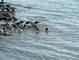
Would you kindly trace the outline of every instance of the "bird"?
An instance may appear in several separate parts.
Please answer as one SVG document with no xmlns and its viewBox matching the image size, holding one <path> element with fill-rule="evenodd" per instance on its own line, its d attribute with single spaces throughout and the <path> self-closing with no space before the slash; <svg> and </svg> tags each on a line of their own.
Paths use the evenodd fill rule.
<svg viewBox="0 0 79 60">
<path fill-rule="evenodd" d="M 20 22 L 18 22 L 16 23 L 14 24 L 18 26 L 20 25 Z"/>
<path fill-rule="evenodd" d="M 25 21 L 20 21 L 20 25 L 22 25 L 24 22 Z"/>
<path fill-rule="evenodd" d="M 13 8 L 7 8 L 9 7 L 5 8 L 7 10 L 5 11 L 10 11 L 10 12 L 14 11 Z"/>
<path fill-rule="evenodd" d="M 24 28 L 29 27 L 29 23 L 32 23 L 30 21 L 26 21 L 26 22 L 23 27 Z"/>
<path fill-rule="evenodd" d="M 38 24 L 40 22 L 36 21 L 35 20 L 34 24 Z"/>
<path fill-rule="evenodd" d="M 50 27 L 46 27 L 45 30 L 47 33 L 50 29 Z"/>
<path fill-rule="evenodd" d="M 3 27 L 3 30 L 4 32 L 7 31 L 8 28 L 7 27 Z"/>
<path fill-rule="evenodd" d="M 40 28 L 35 24 L 32 26 L 37 30 L 41 30 L 41 28 Z"/>
<path fill-rule="evenodd" d="M 4 31 L 5 30 L 0 30 L 0 33 L 3 33 Z"/>
<path fill-rule="evenodd" d="M 18 32 L 21 33 L 23 32 L 22 28 L 18 28 Z"/>
<path fill-rule="evenodd" d="M 10 8 L 11 6 L 10 5 L 6 5 L 6 7 Z"/>
<path fill-rule="evenodd" d="M 25 25 L 26 24 L 32 23 L 30 21 L 26 21 Z"/>
<path fill-rule="evenodd" d="M 13 20 L 17 20 L 18 19 L 14 16 L 13 15 Z"/>
<path fill-rule="evenodd" d="M 7 33 L 1 33 L 0 35 L 7 36 L 11 36 L 13 34 Z"/>
<path fill-rule="evenodd" d="M 17 9 L 13 7 L 11 8 L 14 13 L 15 11 L 15 9 Z"/>
<path fill-rule="evenodd" d="M 23 23 L 25 21 L 20 21 L 20 23 Z"/>
<path fill-rule="evenodd" d="M 29 27 L 29 24 L 24 24 L 23 28 L 25 28 Z"/>
</svg>

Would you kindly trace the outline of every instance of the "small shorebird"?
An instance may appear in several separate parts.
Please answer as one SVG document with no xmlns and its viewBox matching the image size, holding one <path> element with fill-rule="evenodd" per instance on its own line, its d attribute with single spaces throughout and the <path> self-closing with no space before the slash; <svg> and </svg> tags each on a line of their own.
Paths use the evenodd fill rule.
<svg viewBox="0 0 79 60">
<path fill-rule="evenodd" d="M 24 28 L 29 27 L 29 25 L 30 21 L 26 21 L 26 22 L 23 27 Z"/>
<path fill-rule="evenodd" d="M 50 27 L 46 27 L 45 31 L 48 32 L 50 29 Z"/>
<path fill-rule="evenodd" d="M 26 24 L 32 23 L 30 21 L 26 21 L 25 25 Z"/>
<path fill-rule="evenodd" d="M 20 23 L 24 23 L 24 21 L 20 21 Z"/>
<path fill-rule="evenodd" d="M 6 5 L 6 7 L 10 8 L 11 6 L 10 5 Z"/>
<path fill-rule="evenodd" d="M 16 20 L 17 22 L 17 17 L 16 19 L 13 15 L 13 20 Z"/>
<path fill-rule="evenodd" d="M 33 27 L 37 30 L 41 30 L 41 28 L 40 28 L 35 24 L 33 24 Z"/>
<path fill-rule="evenodd" d="M 12 24 L 13 28 L 17 28 L 17 25 L 16 24 Z"/>
<path fill-rule="evenodd" d="M 34 24 L 38 24 L 40 22 L 36 21 L 35 20 Z"/>
<path fill-rule="evenodd" d="M 0 30 L 0 33 L 3 33 L 4 31 L 5 30 Z"/>
<path fill-rule="evenodd" d="M 9 28 L 5 27 L 3 29 L 4 32 L 8 30 L 7 29 Z"/>
<path fill-rule="evenodd" d="M 18 28 L 18 32 L 21 33 L 24 31 L 20 28 Z"/>
<path fill-rule="evenodd" d="M 1 33 L 0 35 L 7 36 L 11 36 L 13 34 L 9 33 Z"/>
</svg>

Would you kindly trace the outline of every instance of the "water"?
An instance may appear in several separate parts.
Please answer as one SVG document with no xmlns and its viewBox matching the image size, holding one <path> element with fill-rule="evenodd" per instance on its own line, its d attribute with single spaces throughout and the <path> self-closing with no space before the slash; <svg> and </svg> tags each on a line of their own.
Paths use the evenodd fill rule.
<svg viewBox="0 0 79 60">
<path fill-rule="evenodd" d="M 79 7 L 79 1 L 77 0 L 16 0 L 18 1 L 14 0 L 6 0 L 6 2 L 12 3 L 11 5 L 17 8 L 16 13 L 16 17 L 20 19 L 18 21 L 22 20 L 27 21 L 36 21 L 36 20 L 40 22 L 40 28 L 42 28 L 42 31 L 38 31 L 40 32 L 38 34 L 37 31 L 32 29 L 28 30 L 29 29 L 24 30 L 21 34 L 16 31 L 15 30 L 12 36 L 4 37 L 5 36 L 0 36 L 0 60 L 79 60 L 79 10 L 78 5 Z M 46 27 L 50 27 L 50 31 L 47 33 L 46 34 L 45 29 Z M 2 21 L 1 23 L 3 23 Z"/>
</svg>

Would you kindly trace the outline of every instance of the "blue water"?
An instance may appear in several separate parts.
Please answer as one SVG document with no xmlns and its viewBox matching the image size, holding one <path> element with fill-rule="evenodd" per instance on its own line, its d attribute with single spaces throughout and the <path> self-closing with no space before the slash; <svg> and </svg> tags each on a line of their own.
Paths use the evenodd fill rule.
<svg viewBox="0 0 79 60">
<path fill-rule="evenodd" d="M 0 36 L 0 60 L 79 60 L 79 0 L 6 0 L 5 2 L 9 3 L 7 4 L 11 3 L 11 5 L 17 8 L 16 10 L 16 14 L 15 14 L 18 19 L 19 22 L 20 20 L 27 21 L 40 21 L 39 26 L 42 30 L 37 33 L 37 31 L 32 29 L 28 30 L 30 29 L 26 29 L 21 33 L 19 33 L 16 31 L 13 32 L 12 36 L 6 36 L 8 37 Z M 45 29 L 46 27 L 50 27 L 50 31 L 47 33 L 46 34 Z M 2 21 L 1 23 L 3 23 Z M 32 8 L 29 8 L 30 7 Z"/>
</svg>

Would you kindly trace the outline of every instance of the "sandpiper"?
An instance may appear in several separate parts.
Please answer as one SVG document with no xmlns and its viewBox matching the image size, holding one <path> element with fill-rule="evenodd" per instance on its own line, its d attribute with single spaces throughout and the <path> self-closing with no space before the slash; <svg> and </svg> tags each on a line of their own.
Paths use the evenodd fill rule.
<svg viewBox="0 0 79 60">
<path fill-rule="evenodd" d="M 5 30 L 0 30 L 0 33 L 3 33 L 4 31 Z"/>
<path fill-rule="evenodd" d="M 38 24 L 40 22 L 36 21 L 35 20 L 34 24 Z"/>
<path fill-rule="evenodd" d="M 41 28 L 40 28 L 35 24 L 33 24 L 33 27 L 37 30 L 41 30 Z"/>
<path fill-rule="evenodd" d="M 26 22 L 23 27 L 24 28 L 29 27 L 29 25 L 30 21 L 26 21 Z"/>
<path fill-rule="evenodd" d="M 13 15 L 13 20 L 17 20 L 18 19 L 14 16 Z"/>
<path fill-rule="evenodd" d="M 50 29 L 50 27 L 46 27 L 45 31 L 48 32 Z"/>
<path fill-rule="evenodd" d="M 22 33 L 23 29 L 22 31 L 22 28 L 18 28 L 18 32 L 21 33 Z"/>
<path fill-rule="evenodd" d="M 6 7 L 10 8 L 11 6 L 10 5 L 6 5 Z"/>
</svg>

